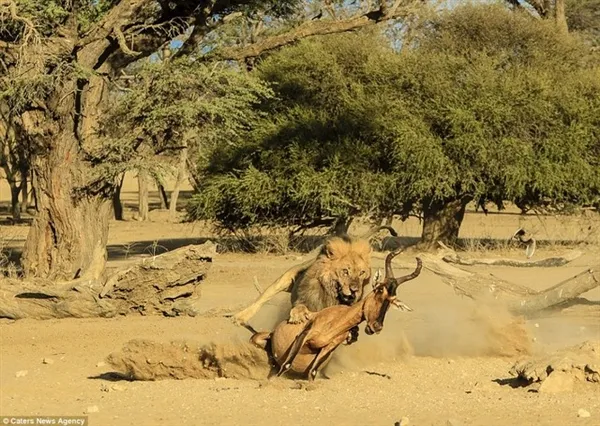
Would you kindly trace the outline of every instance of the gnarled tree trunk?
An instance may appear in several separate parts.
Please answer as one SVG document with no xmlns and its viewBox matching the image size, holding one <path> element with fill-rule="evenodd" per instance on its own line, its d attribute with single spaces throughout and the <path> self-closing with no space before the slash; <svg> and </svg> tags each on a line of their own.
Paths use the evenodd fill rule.
<svg viewBox="0 0 600 426">
<path fill-rule="evenodd" d="M 428 249 L 436 247 L 438 241 L 448 244 L 454 244 L 458 238 L 460 227 L 464 218 L 466 206 L 471 199 L 465 196 L 461 199 L 425 202 L 423 206 L 423 226 L 420 246 L 424 249 Z"/>
<path fill-rule="evenodd" d="M 11 216 L 14 221 L 19 221 L 21 218 L 21 205 L 20 201 L 19 196 L 22 190 L 22 186 L 20 183 L 19 185 L 14 181 L 9 180 L 9 183 L 11 195 Z"/>
<path fill-rule="evenodd" d="M 156 183 L 159 195 L 161 209 L 164 210 L 168 208 L 169 203 L 167 194 L 165 188 L 161 182 L 157 180 Z"/>
<path fill-rule="evenodd" d="M 188 150 L 187 147 L 181 150 L 179 157 L 179 161 L 176 180 L 171 196 L 169 208 L 169 218 L 171 221 L 175 221 L 177 210 L 177 204 L 181 185 L 182 185 L 186 178 L 186 167 L 188 158 L 187 153 Z"/>
<path fill-rule="evenodd" d="M 61 132 L 61 142 L 47 153 L 45 157 L 36 160 L 34 184 L 37 198 L 37 213 L 28 235 L 22 261 L 26 276 L 40 276 L 58 280 L 66 280 L 81 277 L 88 279 L 97 279 L 103 272 L 106 261 L 106 247 L 108 236 L 108 220 L 111 206 L 110 198 L 78 193 L 86 167 L 77 157 L 77 145 L 74 140 L 70 143 L 65 142 L 70 135 Z"/>
<path fill-rule="evenodd" d="M 139 220 L 143 221 L 147 221 L 149 213 L 148 192 L 148 176 L 147 172 L 139 170 L 138 175 L 138 202 Z"/>
<path fill-rule="evenodd" d="M 124 220 L 123 213 L 123 205 L 120 197 L 123 184 L 125 175 L 123 174 L 120 178 L 118 183 L 113 194 L 112 200 L 114 215 L 114 219 L 120 221 Z"/>
</svg>

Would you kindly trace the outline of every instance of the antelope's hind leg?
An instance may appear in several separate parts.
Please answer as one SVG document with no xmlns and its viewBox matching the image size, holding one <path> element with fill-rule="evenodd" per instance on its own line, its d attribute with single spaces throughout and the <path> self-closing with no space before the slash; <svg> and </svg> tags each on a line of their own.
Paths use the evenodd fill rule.
<svg viewBox="0 0 600 426">
<path fill-rule="evenodd" d="M 322 348 L 310 367 L 308 374 L 308 381 L 314 381 L 320 369 L 331 357 L 336 348 L 342 344 L 347 338 L 347 334 L 344 333 L 338 336 L 331 342 L 326 346 Z"/>
<path fill-rule="evenodd" d="M 278 372 L 277 376 L 280 376 L 291 369 L 292 364 L 295 358 L 298 354 L 300 350 L 306 342 L 310 331 L 312 327 L 312 323 L 308 322 L 300 334 L 296 337 L 286 355 L 285 360 L 281 363 L 279 372 Z"/>
</svg>

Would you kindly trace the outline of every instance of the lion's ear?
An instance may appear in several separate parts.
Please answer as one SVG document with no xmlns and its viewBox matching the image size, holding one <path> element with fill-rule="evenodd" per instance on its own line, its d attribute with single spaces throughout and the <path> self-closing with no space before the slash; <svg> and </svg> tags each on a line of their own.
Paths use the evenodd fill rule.
<svg viewBox="0 0 600 426">
<path fill-rule="evenodd" d="M 325 255 L 330 259 L 334 257 L 334 250 L 330 242 L 329 241 L 323 246 L 322 253 Z"/>
</svg>

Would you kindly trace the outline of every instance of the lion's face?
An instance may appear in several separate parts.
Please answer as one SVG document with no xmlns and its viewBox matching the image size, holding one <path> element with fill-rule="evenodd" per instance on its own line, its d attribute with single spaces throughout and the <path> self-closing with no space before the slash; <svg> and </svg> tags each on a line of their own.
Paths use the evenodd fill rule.
<svg viewBox="0 0 600 426">
<path fill-rule="evenodd" d="M 364 287 L 370 282 L 371 274 L 371 267 L 370 256 L 371 248 L 367 241 L 359 240 L 348 240 L 340 238 L 333 238 L 326 244 L 325 249 L 330 266 L 329 271 L 330 272 L 329 279 L 330 290 L 335 292 L 337 299 L 340 304 L 349 305 L 353 304 L 362 298 Z"/>
</svg>

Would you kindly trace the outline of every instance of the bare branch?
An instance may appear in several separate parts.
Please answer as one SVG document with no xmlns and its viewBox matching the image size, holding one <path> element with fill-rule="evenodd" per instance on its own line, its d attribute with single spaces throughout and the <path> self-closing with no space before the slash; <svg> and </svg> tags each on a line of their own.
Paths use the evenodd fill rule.
<svg viewBox="0 0 600 426">
<path fill-rule="evenodd" d="M 20 22 L 25 26 L 22 39 L 22 47 L 28 44 L 29 39 L 33 37 L 34 41 L 38 39 L 39 35 L 37 31 L 33 22 L 29 18 L 25 17 L 19 15 L 17 11 L 17 4 L 12 0 L 0 0 L 0 17 L 4 17 L 5 12 L 3 10 L 8 10 L 8 13 L 11 19 L 15 21 Z"/>
<path fill-rule="evenodd" d="M 130 49 L 127 45 L 127 43 L 124 35 L 120 27 L 116 27 L 112 30 L 118 42 L 119 46 L 124 54 L 131 56 L 138 56 L 142 53 L 141 52 L 137 52 Z"/>
<path fill-rule="evenodd" d="M 258 57 L 263 53 L 295 42 L 303 38 L 320 35 L 325 35 L 352 31 L 382 22 L 406 16 L 409 12 L 406 8 L 398 8 L 400 1 L 397 1 L 392 8 L 387 10 L 387 14 L 378 14 L 378 16 L 373 15 L 373 11 L 352 18 L 334 21 L 323 21 L 317 20 L 305 22 L 297 27 L 283 34 L 273 36 L 243 47 L 239 47 L 225 48 L 215 53 L 215 56 L 221 59 L 226 59 L 242 61 L 248 58 Z"/>
</svg>

